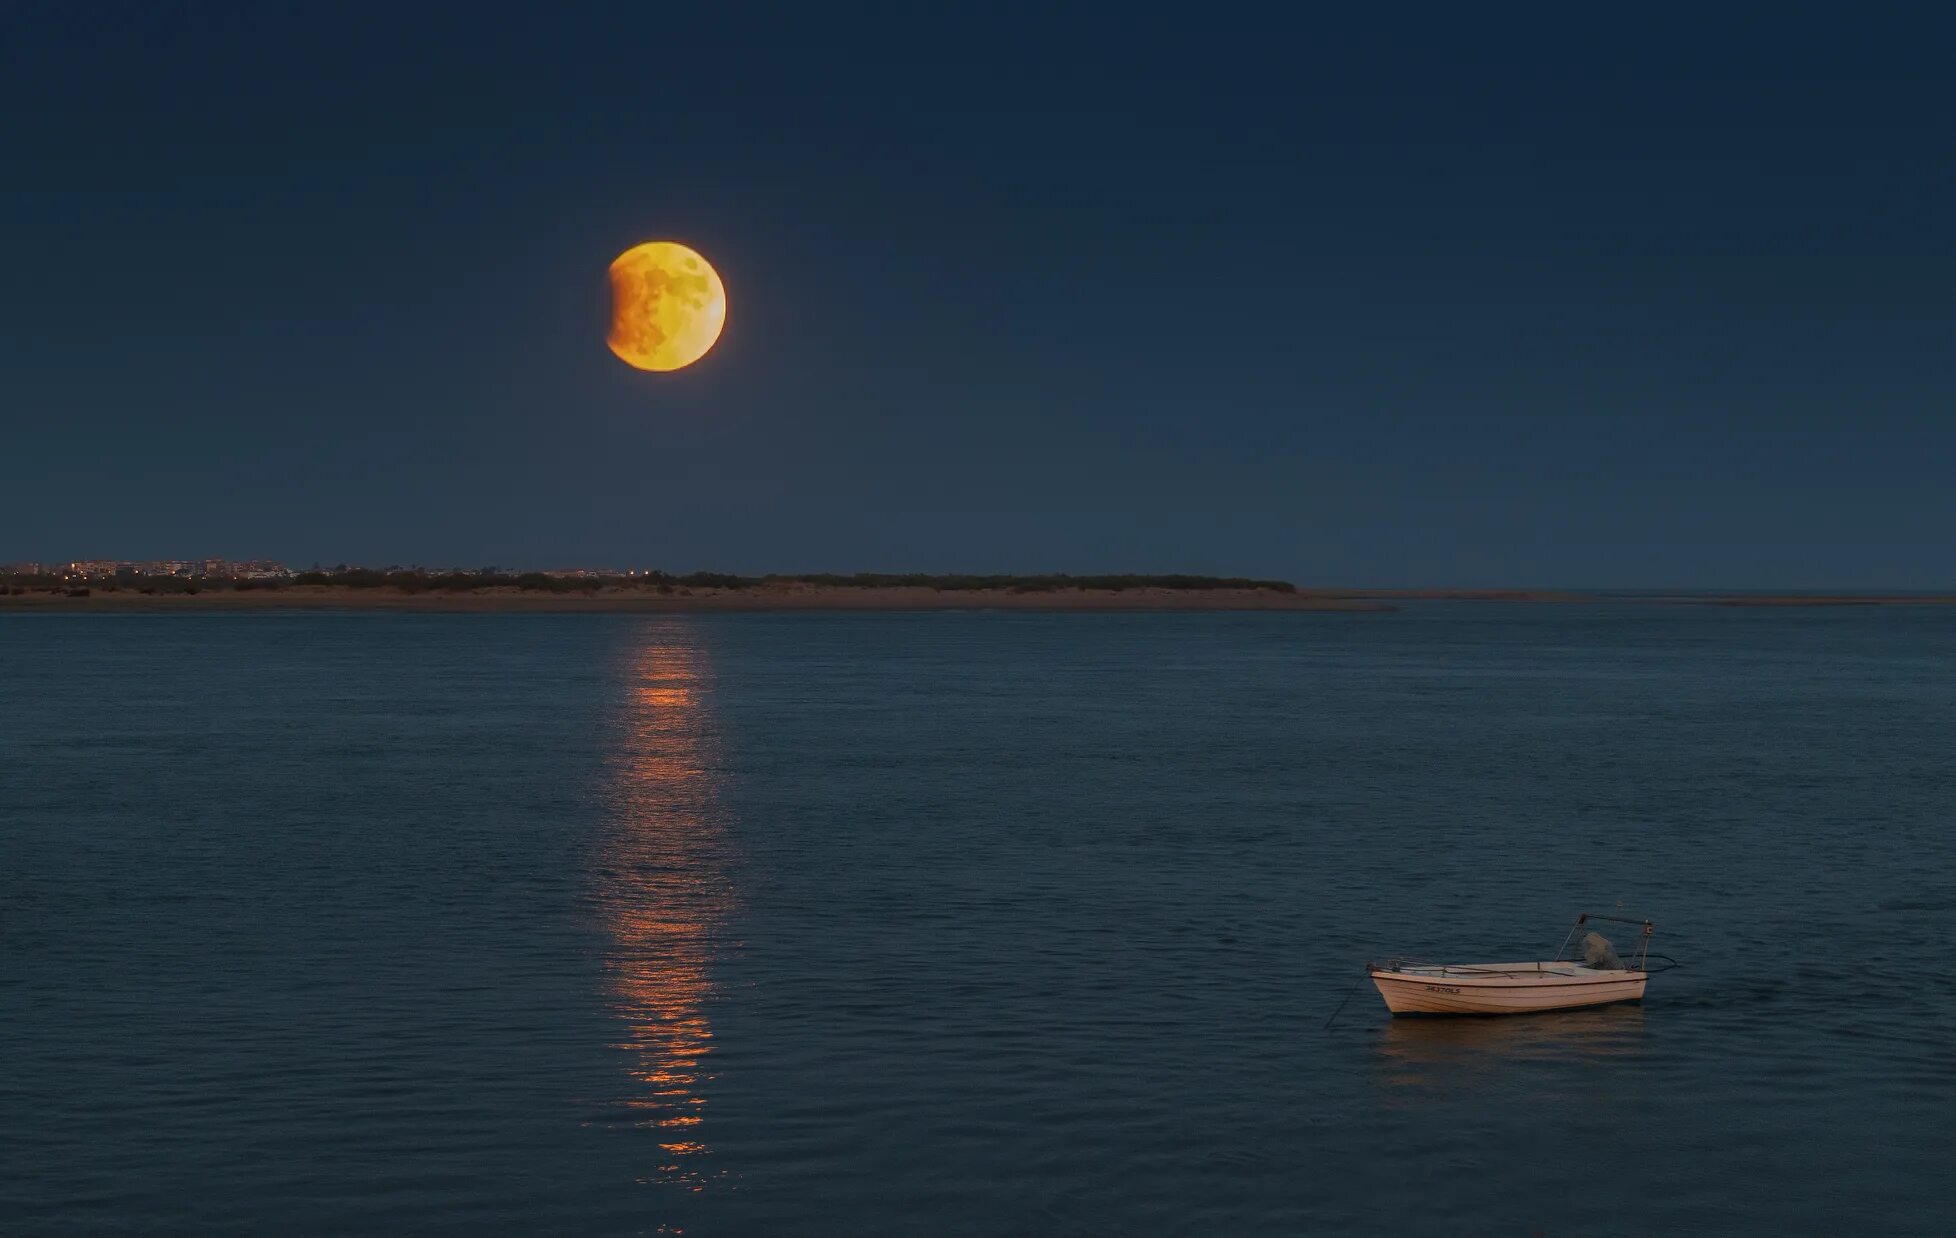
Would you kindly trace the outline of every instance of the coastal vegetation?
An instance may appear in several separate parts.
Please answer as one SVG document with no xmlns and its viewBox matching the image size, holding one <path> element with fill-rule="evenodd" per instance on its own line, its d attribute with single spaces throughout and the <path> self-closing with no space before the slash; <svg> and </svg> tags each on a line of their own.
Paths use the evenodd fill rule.
<svg viewBox="0 0 1956 1238">
<path fill-rule="evenodd" d="M 949 575 L 860 573 L 849 575 L 819 574 L 762 577 L 764 583 L 796 583 L 828 587 L 890 588 L 921 587 L 947 591 L 988 590 L 1008 590 L 1018 592 L 1047 592 L 1069 589 L 1120 591 L 1146 588 L 1180 590 L 1247 589 L 1294 593 L 1295 584 L 1279 580 L 1175 574 L 1072 575 L 1068 574 L 1020 575 Z"/>
</svg>

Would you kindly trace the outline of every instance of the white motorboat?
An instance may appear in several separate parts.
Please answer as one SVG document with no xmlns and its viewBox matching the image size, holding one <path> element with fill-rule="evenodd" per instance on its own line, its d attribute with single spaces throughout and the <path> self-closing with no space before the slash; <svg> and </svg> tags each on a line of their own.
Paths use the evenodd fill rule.
<svg viewBox="0 0 1956 1238">
<path fill-rule="evenodd" d="M 1579 916 L 1556 960 L 1532 962 L 1469 964 L 1441 964 L 1395 960 L 1367 965 L 1369 974 L 1392 1014 L 1491 1015 L 1553 1011 L 1641 1000 L 1645 993 L 1651 922 L 1585 914 Z M 1580 930 L 1593 919 L 1639 926 L 1642 945 L 1633 964 L 1622 963 L 1602 935 L 1590 931 L 1583 939 L 1583 961 L 1562 958 Z"/>
</svg>

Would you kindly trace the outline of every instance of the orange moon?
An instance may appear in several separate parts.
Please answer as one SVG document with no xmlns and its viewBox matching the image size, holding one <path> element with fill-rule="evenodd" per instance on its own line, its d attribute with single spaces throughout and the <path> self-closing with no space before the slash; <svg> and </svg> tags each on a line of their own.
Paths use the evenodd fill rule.
<svg viewBox="0 0 1956 1238">
<path fill-rule="evenodd" d="M 629 365 L 645 371 L 668 372 L 693 364 L 711 349 L 723 330 L 726 313 L 726 291 L 719 275 L 705 258 L 690 247 L 671 241 L 653 241 L 637 245 L 619 255 L 608 268 L 614 306 L 607 341 L 612 352 Z"/>
</svg>

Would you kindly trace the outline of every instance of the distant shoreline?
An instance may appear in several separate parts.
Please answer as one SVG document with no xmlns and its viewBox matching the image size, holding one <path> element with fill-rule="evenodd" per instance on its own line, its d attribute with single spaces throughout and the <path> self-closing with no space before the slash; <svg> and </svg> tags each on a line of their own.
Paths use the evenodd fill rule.
<svg viewBox="0 0 1956 1238">
<path fill-rule="evenodd" d="M 1168 588 L 1015 590 L 761 584 L 737 588 L 713 587 L 639 588 L 610 586 L 585 590 L 539 591 L 500 587 L 466 590 L 304 585 L 269 589 L 211 589 L 145 594 L 133 588 L 91 588 L 85 597 L 45 591 L 0 596 L 0 611 L 177 612 L 329 609 L 419 612 L 504 612 L 527 613 L 618 612 L 921 611 L 987 609 L 1038 611 L 1287 611 L 1378 612 L 1397 609 L 1386 600 L 1253 588 L 1177 589 Z"/>
<path fill-rule="evenodd" d="M 1930 605 L 1956 605 L 1956 594 L 1623 594 L 1474 589 L 1338 589 L 1200 588 L 942 589 L 919 586 L 849 586 L 770 582 L 738 587 L 600 587 L 549 592 L 507 587 L 408 590 L 390 586 L 315 585 L 145 593 L 134 587 L 91 587 L 83 597 L 59 589 L 0 594 L 0 612 L 170 613 L 199 611 L 341 610 L 453 613 L 703 612 L 1012 610 L 1109 612 L 1186 611 L 1392 612 L 1409 601 L 1461 601 L 1559 604 L 1631 603 L 1764 608 Z"/>
</svg>

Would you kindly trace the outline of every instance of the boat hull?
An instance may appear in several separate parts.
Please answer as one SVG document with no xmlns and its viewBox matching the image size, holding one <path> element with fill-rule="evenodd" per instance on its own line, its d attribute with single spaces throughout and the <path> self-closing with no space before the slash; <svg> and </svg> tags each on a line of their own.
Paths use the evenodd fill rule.
<svg viewBox="0 0 1956 1238">
<path fill-rule="evenodd" d="M 1642 1000 L 1648 976 L 1641 971 L 1623 970 L 1600 971 L 1560 964 L 1481 964 L 1467 967 L 1369 968 L 1374 983 L 1393 1015 L 1505 1015 L 1572 1009 Z"/>
</svg>

